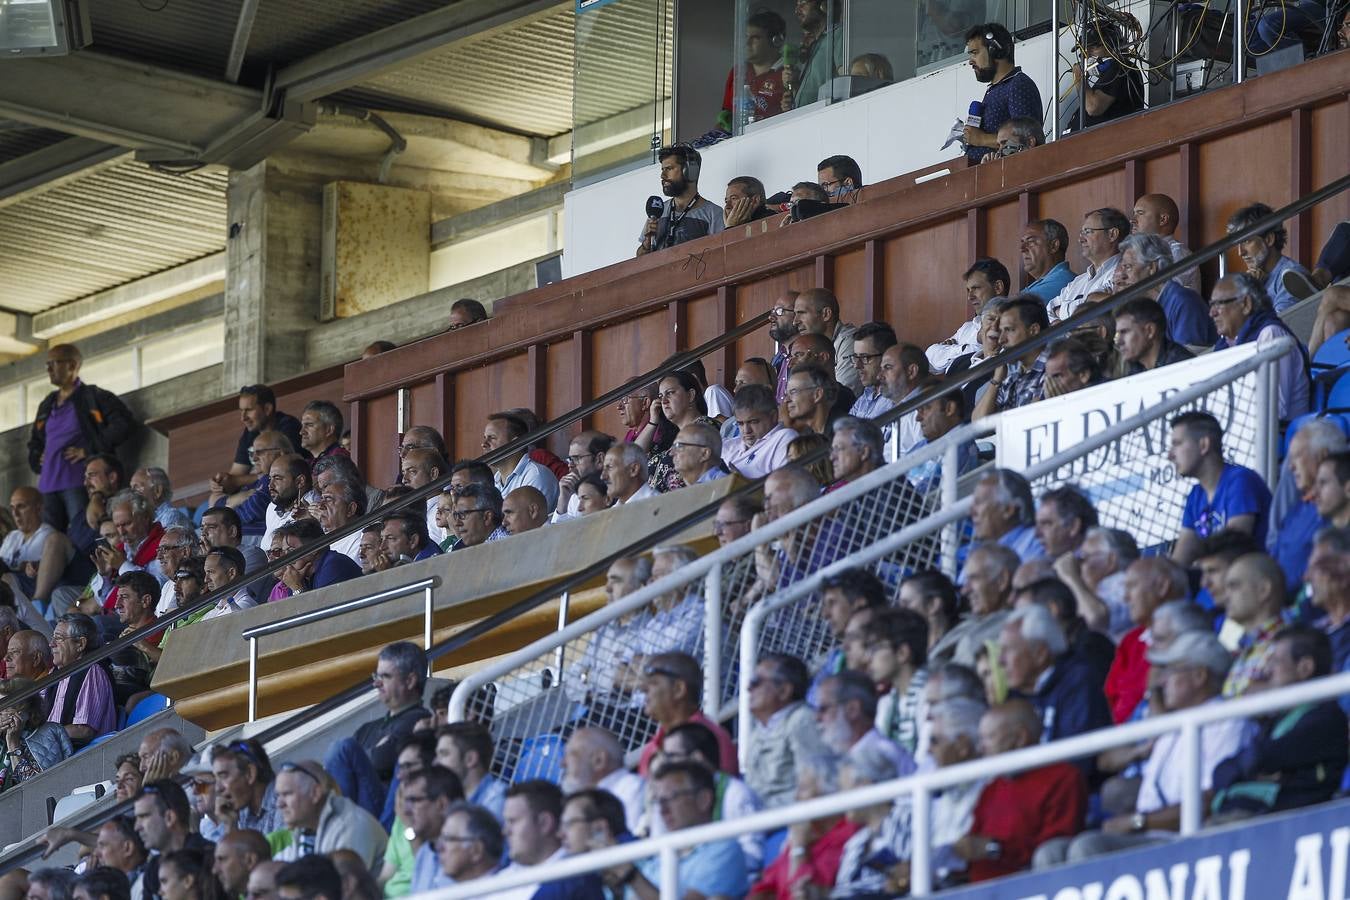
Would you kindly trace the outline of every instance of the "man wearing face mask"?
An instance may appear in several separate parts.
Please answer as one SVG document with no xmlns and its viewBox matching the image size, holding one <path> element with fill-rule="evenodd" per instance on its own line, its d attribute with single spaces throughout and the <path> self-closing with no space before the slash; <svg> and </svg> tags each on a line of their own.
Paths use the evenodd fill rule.
<svg viewBox="0 0 1350 900">
<path fill-rule="evenodd" d="M 987 163 L 998 158 L 1005 158 L 1041 145 L 1045 142 L 1043 127 L 1039 119 L 1019 115 L 1003 123 L 996 132 L 997 152 L 991 152 L 984 157 L 981 163 Z"/>
<path fill-rule="evenodd" d="M 988 86 L 983 99 L 980 126 L 966 126 L 964 134 L 968 164 L 979 164 L 985 156 L 999 150 L 998 132 L 1003 123 L 1017 117 L 1026 117 L 1043 122 L 1044 110 L 1039 91 L 1034 81 L 1014 64 L 1014 48 L 1011 33 L 1002 25 L 995 22 L 974 26 L 966 33 L 966 52 L 977 81 Z"/>
</svg>

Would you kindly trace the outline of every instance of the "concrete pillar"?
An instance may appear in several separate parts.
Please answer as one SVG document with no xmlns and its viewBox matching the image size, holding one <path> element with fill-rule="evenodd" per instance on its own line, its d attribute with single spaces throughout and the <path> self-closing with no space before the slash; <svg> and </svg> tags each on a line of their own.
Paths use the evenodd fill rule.
<svg viewBox="0 0 1350 900">
<path fill-rule="evenodd" d="M 275 162 L 265 161 L 250 168 L 231 172 L 227 194 L 228 235 L 225 298 L 226 341 L 223 372 L 224 390 L 230 393 L 245 384 L 278 381 L 304 372 L 307 367 L 304 334 L 318 323 L 322 232 L 322 180 L 279 168 Z"/>
</svg>

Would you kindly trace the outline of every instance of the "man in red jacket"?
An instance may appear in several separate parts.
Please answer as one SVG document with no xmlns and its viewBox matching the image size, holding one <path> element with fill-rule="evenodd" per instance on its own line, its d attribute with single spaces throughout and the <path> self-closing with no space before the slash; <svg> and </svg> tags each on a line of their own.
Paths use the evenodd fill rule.
<svg viewBox="0 0 1350 900">
<path fill-rule="evenodd" d="M 1088 793 L 1082 772 L 1072 764 L 1062 762 L 993 779 L 985 786 L 976 805 L 970 833 L 954 844 L 953 851 L 968 862 L 970 882 L 989 880 L 1028 868 L 1036 848 L 1049 839 L 1075 835 L 1083 829 Z M 982 755 L 987 758 L 1040 743 L 1042 722 L 1034 707 L 1025 700 L 1014 700 L 991 708 L 982 718 L 979 729 Z"/>
<path fill-rule="evenodd" d="M 1188 598 L 1188 582 L 1186 573 L 1179 565 L 1164 557 L 1144 557 L 1133 562 L 1126 571 L 1125 597 L 1131 619 L 1136 626 L 1120 640 L 1114 660 L 1108 672 L 1104 689 L 1115 722 L 1119 724 L 1130 720 L 1145 694 L 1148 679 L 1149 665 L 1145 655 L 1150 641 L 1149 632 L 1154 611 L 1165 602 Z"/>
</svg>

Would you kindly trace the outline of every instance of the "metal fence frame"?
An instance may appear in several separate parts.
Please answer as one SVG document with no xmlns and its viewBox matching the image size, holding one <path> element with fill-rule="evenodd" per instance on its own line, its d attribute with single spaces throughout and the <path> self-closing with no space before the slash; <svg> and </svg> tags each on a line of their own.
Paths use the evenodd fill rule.
<svg viewBox="0 0 1350 900">
<path fill-rule="evenodd" d="M 742 556 L 892 481 L 906 476 L 915 466 L 940 457 L 946 460 L 942 468 L 942 497 L 955 496 L 957 477 L 954 461 L 960 444 L 989 432 L 989 425 L 981 423 L 956 428 L 938 441 L 862 477 L 795 510 L 737 540 L 608 605 L 539 640 L 478 669 L 463 679 L 452 694 L 449 713 L 452 722 L 464 719 L 469 698 L 480 687 L 529 664 L 573 640 L 627 614 L 647 606 L 657 597 L 705 578 L 705 616 L 704 687 L 720 685 L 722 668 L 721 649 L 722 591 L 721 566 Z M 705 714 L 715 718 L 720 713 L 720 701 L 715 691 L 706 690 L 702 704 Z"/>
<path fill-rule="evenodd" d="M 678 852 L 713 841 L 732 839 L 746 833 L 773 831 L 800 822 L 842 814 L 852 809 L 892 801 L 908 793 L 913 799 L 913 842 L 911 896 L 922 897 L 932 894 L 929 836 L 929 804 L 935 791 L 952 786 L 1088 756 L 1180 730 L 1183 773 L 1182 811 L 1179 834 L 1183 837 L 1197 834 L 1202 823 L 1201 727 L 1215 722 L 1256 717 L 1312 702 L 1321 702 L 1350 693 L 1350 673 L 1342 673 L 1217 704 L 1210 704 L 1056 741 L 806 801 L 736 819 L 711 823 L 564 859 L 557 862 L 520 869 L 421 895 L 429 900 L 461 900 L 627 864 L 655 856 L 661 863 L 660 887 L 663 900 L 676 900 Z"/>
<path fill-rule="evenodd" d="M 1276 367 L 1280 358 L 1294 349 L 1294 342 L 1282 337 L 1264 347 L 1243 363 L 1195 384 L 1167 399 L 1115 424 L 1094 437 L 1033 466 L 1022 473 L 1030 482 L 1055 470 L 1252 373 L 1257 373 L 1256 397 L 1257 409 L 1258 430 L 1269 438 L 1256 447 L 1262 476 L 1270 485 L 1278 471 L 1277 455 L 1266 447 L 1278 439 L 1278 402 L 1273 393 L 1279 376 Z M 872 545 L 855 552 L 768 597 L 748 610 L 740 634 L 740 661 L 738 699 L 738 734 L 749 735 L 752 721 L 749 705 L 749 683 L 757 663 L 759 630 L 769 615 L 820 589 L 821 581 L 843 569 L 869 565 L 908 543 L 943 529 L 948 530 L 968 514 L 971 499 L 943 503 L 942 510 L 928 519 L 912 525 Z M 748 744 L 743 739 L 738 748 L 743 766 L 747 762 Z"/>
</svg>

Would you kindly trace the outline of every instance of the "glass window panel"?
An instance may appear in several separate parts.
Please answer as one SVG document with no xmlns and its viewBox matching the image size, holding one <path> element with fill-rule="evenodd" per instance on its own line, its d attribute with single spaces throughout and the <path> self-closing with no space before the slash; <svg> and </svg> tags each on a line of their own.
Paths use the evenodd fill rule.
<svg viewBox="0 0 1350 900">
<path fill-rule="evenodd" d="M 223 362 L 225 331 L 223 318 L 213 321 L 163 337 L 148 340 L 142 345 L 141 353 L 142 386 L 146 386 Z"/>
</svg>

